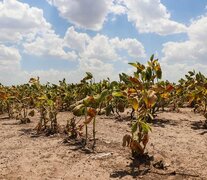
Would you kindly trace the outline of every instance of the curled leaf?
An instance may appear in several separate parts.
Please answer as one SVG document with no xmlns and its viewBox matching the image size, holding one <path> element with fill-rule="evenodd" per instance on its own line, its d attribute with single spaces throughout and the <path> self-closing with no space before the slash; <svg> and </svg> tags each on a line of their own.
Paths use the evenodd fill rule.
<svg viewBox="0 0 207 180">
<path fill-rule="evenodd" d="M 156 97 L 155 91 L 151 90 L 148 90 L 145 94 L 143 99 L 145 103 L 147 108 L 151 108 L 155 105 L 157 100 L 157 95 Z"/>
<path fill-rule="evenodd" d="M 87 112 L 87 115 L 93 118 L 94 117 L 96 116 L 97 111 L 93 108 L 89 108 Z"/>
<path fill-rule="evenodd" d="M 124 134 L 122 146 L 125 147 L 125 146 L 129 146 L 132 140 L 132 137 L 130 135 L 126 134 L 125 136 Z"/>
<path fill-rule="evenodd" d="M 136 98 L 133 98 L 129 99 L 129 102 L 132 106 L 135 111 L 137 111 L 139 107 L 139 104 L 137 99 Z"/>
<path fill-rule="evenodd" d="M 149 136 L 147 132 L 143 137 L 142 142 L 144 146 L 144 148 L 145 148 L 149 140 Z"/>
<path fill-rule="evenodd" d="M 144 149 L 142 147 L 136 140 L 132 140 L 132 143 L 131 141 L 130 146 L 132 150 L 137 152 L 139 154 L 143 154 L 144 153 Z"/>
<path fill-rule="evenodd" d="M 81 104 L 77 106 L 72 110 L 74 111 L 72 111 L 75 116 L 79 116 L 84 115 L 85 109 L 84 105 L 82 104 Z"/>
</svg>

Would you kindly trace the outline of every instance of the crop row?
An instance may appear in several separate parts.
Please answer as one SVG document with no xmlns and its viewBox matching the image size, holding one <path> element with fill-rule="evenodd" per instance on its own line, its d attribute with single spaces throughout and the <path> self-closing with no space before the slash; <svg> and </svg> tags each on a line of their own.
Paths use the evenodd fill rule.
<svg viewBox="0 0 207 180">
<path fill-rule="evenodd" d="M 203 113 L 207 119 L 207 78 L 199 72 L 189 71 L 185 78 L 180 79 L 177 84 L 162 80 L 162 72 L 161 67 L 157 59 L 152 55 L 146 65 L 137 62 L 133 63 L 128 63 L 135 68 L 133 75 L 128 75 L 124 73 L 119 75 L 119 81 L 112 81 L 108 78 L 97 83 L 94 80 L 93 76 L 90 72 L 86 72 L 86 76 L 78 84 L 67 84 L 65 80 L 59 81 L 58 85 L 49 83 L 45 84 L 41 84 L 38 78 L 31 78 L 27 84 L 12 86 L 6 86 L 0 85 L 0 113 L 8 113 L 8 118 L 15 118 L 22 123 L 26 123 L 30 122 L 30 117 L 34 116 L 36 109 L 39 114 L 39 119 L 35 129 L 37 133 L 41 133 L 52 134 L 60 132 L 60 127 L 58 123 L 57 116 L 58 112 L 63 111 L 71 111 L 77 117 L 84 117 L 84 122 L 78 124 L 74 118 L 70 119 L 67 123 L 65 130 L 70 139 L 76 139 L 83 136 L 83 131 L 85 131 L 84 141 L 84 145 L 87 145 L 88 139 L 88 125 L 92 122 L 93 149 L 96 143 L 96 119 L 97 115 L 105 114 L 106 116 L 113 114 L 118 116 L 127 109 L 131 109 L 130 117 L 131 119 L 131 134 L 123 134 L 123 146 L 128 146 L 131 150 L 133 156 L 139 155 L 145 153 L 145 148 L 149 140 L 149 132 L 151 129 L 149 122 L 154 121 L 157 112 L 168 108 L 176 111 L 180 107 L 188 106 L 194 108 L 194 112 Z M 207 126 L 206 120 L 203 126 Z"/>
</svg>

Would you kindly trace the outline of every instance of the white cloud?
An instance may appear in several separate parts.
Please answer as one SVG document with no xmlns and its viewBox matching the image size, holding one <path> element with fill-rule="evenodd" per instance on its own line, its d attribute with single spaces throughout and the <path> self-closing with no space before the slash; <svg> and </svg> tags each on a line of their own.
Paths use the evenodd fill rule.
<svg viewBox="0 0 207 180">
<path fill-rule="evenodd" d="M 0 1 L 0 42 L 17 42 L 23 39 L 24 38 L 32 39 L 38 33 L 47 33 L 45 32 L 51 31 L 51 25 L 47 22 L 43 16 L 43 11 L 40 9 L 34 7 L 30 7 L 28 4 L 19 2 L 20 1 L 12 0 L 2 0 L 4 1 Z"/>
<path fill-rule="evenodd" d="M 85 33 L 81 33 L 76 31 L 74 27 L 70 27 L 63 38 L 61 38 L 57 35 L 53 33 L 47 33 L 43 35 L 38 35 L 33 41 L 29 42 L 25 42 L 22 44 L 24 48 L 24 53 L 37 56 L 45 57 L 54 57 L 68 60 L 72 59 L 76 59 L 77 65 L 76 69 L 71 71 L 64 71 L 52 69 L 43 71 L 37 70 L 31 72 L 23 71 L 21 68 L 20 63 L 21 57 L 17 49 L 9 47 L 3 46 L 4 52 L 11 50 L 11 53 L 2 53 L 0 50 L 0 54 L 4 54 L 5 59 L 14 59 L 8 67 L 6 75 L 1 72 L 2 78 L 6 79 L 0 82 L 4 82 L 4 84 L 8 84 L 20 82 L 27 82 L 28 79 L 33 76 L 39 76 L 44 83 L 48 81 L 55 83 L 64 78 L 68 79 L 71 82 L 77 82 L 85 76 L 85 72 L 88 71 L 93 73 L 97 81 L 108 77 L 112 77 L 114 79 L 118 78 L 118 71 L 114 67 L 115 61 L 119 61 L 119 65 L 124 64 L 127 57 L 144 57 L 145 55 L 145 51 L 143 46 L 138 40 L 129 38 L 125 39 L 113 38 L 108 38 L 107 36 L 98 34 L 93 37 L 91 37 Z M 17 65 L 13 62 L 18 62 L 18 70 L 15 69 L 15 75 L 10 72 L 13 64 L 17 67 Z M 118 51 L 125 51 L 126 57 L 123 57 Z M 9 78 L 14 75 L 16 79 Z M 6 54 L 9 54 L 10 58 L 6 57 Z M 0 62 L 4 62 L 1 57 Z M 68 48 L 68 51 L 64 50 Z"/>
<path fill-rule="evenodd" d="M 114 79 L 118 77 L 118 71 L 114 67 L 114 62 L 117 61 L 121 65 L 125 64 L 125 60 L 130 57 L 135 58 L 142 58 L 146 56 L 144 47 L 138 40 L 134 39 L 126 38 L 128 39 L 110 38 L 106 36 L 98 34 L 93 37 L 91 37 L 85 33 L 80 33 L 75 31 L 74 27 L 70 27 L 67 31 L 64 38 L 65 42 L 65 46 L 72 48 L 76 50 L 79 57 L 79 66 L 77 70 L 71 72 L 71 76 L 77 78 L 74 80 L 80 80 L 84 75 L 86 71 L 92 72 L 97 80 L 100 80 L 104 78 L 111 77 Z M 127 57 L 123 57 L 123 53 L 121 56 L 120 52 L 123 52 L 124 50 Z"/>
<path fill-rule="evenodd" d="M 85 33 L 80 33 L 76 32 L 73 26 L 69 28 L 68 29 L 66 32 L 64 39 L 65 46 L 78 51 L 80 52 L 84 51 L 90 40 L 90 37 Z"/>
<path fill-rule="evenodd" d="M 167 10 L 167 8 L 159 1 L 161 0 L 123 0 L 123 1 L 127 8 L 127 11 L 128 21 L 134 23 L 137 29 L 140 33 L 156 33 L 161 35 L 165 35 L 184 32 L 186 31 L 186 27 L 183 24 L 170 20 L 170 14 Z"/>
<path fill-rule="evenodd" d="M 53 5 L 59 10 L 60 16 L 66 19 L 71 23 L 72 23 L 78 27 L 84 28 L 96 31 L 102 29 L 103 24 L 107 19 L 107 15 L 111 13 L 111 14 L 116 15 L 126 14 L 129 22 L 132 22 L 140 33 L 156 33 L 160 35 L 165 35 L 177 33 L 186 32 L 186 26 L 170 19 L 171 16 L 166 7 L 158 0 L 96 0 L 98 1 L 90 0 L 47 0 L 49 4 Z M 115 16 L 112 16 L 112 21 L 117 19 Z"/>
<path fill-rule="evenodd" d="M 80 70 L 85 73 L 86 70 L 93 73 L 95 77 L 96 78 L 100 80 L 108 77 L 112 77 L 114 74 L 114 70 L 115 72 L 113 65 L 114 64 L 107 63 L 103 63 L 105 62 L 98 60 L 100 59 L 89 59 L 84 58 L 80 59 Z"/>
<path fill-rule="evenodd" d="M 176 71 L 177 78 L 174 79 L 178 80 L 178 74 L 180 75 L 185 73 L 190 70 L 194 69 L 198 71 L 199 70 L 207 74 L 207 63 L 206 59 L 207 49 L 207 33 L 206 35 L 207 29 L 207 16 L 201 16 L 200 18 L 192 22 L 188 29 L 188 40 L 183 42 L 169 42 L 164 44 L 162 52 L 163 52 L 164 56 L 162 59 L 162 62 L 165 66 L 165 71 L 169 73 L 170 74 L 169 72 Z M 180 72 L 180 73 L 177 73 L 177 69 Z"/>
<path fill-rule="evenodd" d="M 126 14 L 126 8 L 122 1 L 123 0 L 112 0 L 110 5 L 109 8 L 109 12 L 112 13 L 116 14 L 117 15 Z"/>
<path fill-rule="evenodd" d="M 20 68 L 20 63 L 21 55 L 20 55 L 18 50 L 12 47 L 8 47 L 4 45 L 0 44 L 0 70 L 3 71 L 14 70 L 18 68 L 19 66 Z"/>
<path fill-rule="evenodd" d="M 79 27 L 80 27 L 93 30 L 100 30 L 102 27 L 107 15 L 111 0 L 95 0 L 97 1 L 91 0 L 47 0 L 49 3 L 57 8 L 60 14 L 60 16 L 66 19 L 70 22 Z"/>
<path fill-rule="evenodd" d="M 87 34 L 78 32 L 73 26 L 68 28 L 64 37 L 56 35 L 50 23 L 47 22 L 43 15 L 43 10 L 28 5 L 19 1 L 9 0 L 0 1 L 0 76 L 0 82 L 10 83 L 8 82 L 16 83 L 28 80 L 32 76 L 40 76 L 43 82 L 49 81 L 56 82 L 65 77 L 70 80 L 77 81 L 81 79 L 86 71 L 90 71 L 95 74 L 96 81 L 108 77 L 118 77 L 118 73 L 114 65 L 123 66 L 127 59 L 132 61 L 135 58 L 142 58 L 146 57 L 144 46 L 136 39 L 127 38 L 123 39 L 116 37 L 110 38 L 105 35 L 97 34 L 94 37 Z M 61 16 L 65 18 L 75 26 L 95 30 L 100 30 L 107 19 L 109 13 L 113 13 L 114 17 L 121 14 L 127 14 L 129 21 L 134 23 L 139 31 L 144 33 L 149 32 L 157 33 L 162 35 L 181 32 L 185 31 L 185 26 L 174 21 L 170 20 L 170 14 L 164 5 L 158 0 L 141 0 L 99 0 L 95 1 L 89 0 L 48 0 L 52 6 L 56 6 L 59 11 Z M 170 70 L 169 62 L 174 58 L 181 59 L 178 65 L 172 66 L 182 69 L 187 61 L 184 61 L 185 57 L 197 63 L 199 58 L 200 60 L 196 67 L 200 68 L 204 59 L 203 57 L 206 52 L 206 46 L 202 41 L 207 40 L 205 32 L 207 30 L 205 16 L 200 19 L 193 22 L 188 31 L 189 41 L 179 43 L 173 42 L 169 42 L 165 44 L 163 49 L 164 57 L 161 62 Z M 77 64 L 77 69 L 70 72 L 52 69 L 43 71 L 38 71 L 28 72 L 21 69 L 21 57 L 20 52 L 35 56 L 39 56 L 48 58 L 53 57 L 66 60 L 76 60 Z M 13 47 L 6 46 L 8 41 Z M 21 47 L 25 50 L 18 50 L 17 47 Z M 185 48 L 182 52 L 178 50 Z"/>
<path fill-rule="evenodd" d="M 44 56 L 48 57 L 50 56 L 62 59 L 73 60 L 77 58 L 76 52 L 72 51 L 68 51 L 64 50 L 63 45 L 64 41 L 56 35 L 50 23 L 47 22 L 43 15 L 43 10 L 34 7 L 30 7 L 28 4 L 17 1 L 11 0 L 5 0 L 0 3 L 0 42 L 4 43 L 8 42 L 14 45 L 20 44 L 25 48 L 25 52 L 31 55 Z"/>
<path fill-rule="evenodd" d="M 40 56 L 44 56 L 48 57 L 49 56 L 66 60 L 76 60 L 77 58 L 77 56 L 75 52 L 73 51 L 65 51 L 64 48 L 64 43 L 63 39 L 59 38 L 59 36 L 53 33 L 49 34 L 49 33 L 41 37 L 37 37 L 33 42 L 27 42 L 23 44 L 24 48 L 26 53 L 33 55 Z"/>
<path fill-rule="evenodd" d="M 64 38 L 61 38 L 53 33 L 44 34 L 42 37 L 38 36 L 35 40 L 31 42 L 27 42 L 23 44 L 26 53 L 38 56 L 54 57 L 67 60 L 75 60 L 84 58 L 89 59 L 96 59 L 103 62 L 111 62 L 119 60 L 122 62 L 123 58 L 120 54 L 120 51 L 126 51 L 126 57 L 141 58 L 145 57 L 145 50 L 142 44 L 138 40 L 129 38 L 125 39 L 113 38 L 108 38 L 107 36 L 98 34 L 93 37 L 91 37 L 85 33 L 80 33 L 75 30 L 73 26 L 66 31 Z M 68 51 L 64 50 L 69 47 Z"/>
<path fill-rule="evenodd" d="M 198 63 L 194 64 L 188 64 L 180 62 L 180 63 L 169 64 L 165 62 L 161 62 L 161 65 L 163 73 L 163 79 L 166 79 L 172 82 L 176 82 L 182 78 L 185 78 L 185 74 L 187 74 L 189 70 L 190 71 L 195 70 L 196 72 L 200 72 L 199 71 L 205 74 L 206 76 L 207 72 L 207 65 L 205 64 Z"/>
<path fill-rule="evenodd" d="M 136 39 L 127 38 L 125 39 L 121 39 L 120 41 L 120 39 L 116 37 L 116 38 L 111 39 L 112 46 L 116 49 L 119 50 L 126 50 L 129 56 L 135 58 L 141 58 L 146 57 L 144 46 Z"/>
<path fill-rule="evenodd" d="M 146 56 L 145 54 L 145 50 L 142 44 L 136 39 L 132 39 L 128 38 L 124 39 L 119 39 L 118 37 L 112 38 L 108 38 L 107 36 L 98 34 L 96 36 L 92 37 L 89 36 L 85 33 L 80 33 L 76 31 L 75 31 L 74 27 L 71 27 L 67 30 L 66 34 L 64 38 L 65 42 L 65 46 L 75 49 L 78 53 L 80 58 L 92 59 L 96 59 L 101 61 L 104 62 L 111 62 L 119 60 L 122 61 L 122 57 L 119 52 L 124 50 L 125 52 L 126 50 L 126 54 L 128 57 L 139 58 L 137 57 L 142 58 Z"/>
<path fill-rule="evenodd" d="M 125 64 L 125 59 L 129 57 L 135 58 L 142 58 L 146 56 L 144 47 L 138 40 L 129 38 L 125 39 L 119 39 L 118 37 L 114 38 L 108 38 L 107 36 L 98 34 L 92 38 L 85 33 L 80 33 L 76 31 L 72 26 L 67 31 L 65 37 L 65 46 L 72 47 L 76 50 L 79 57 L 79 67 L 75 72 L 71 72 L 72 76 L 80 80 L 84 75 L 86 71 L 92 72 L 95 76 L 96 80 L 100 80 L 104 78 L 109 77 L 118 78 L 118 73 L 113 64 L 116 60 L 120 64 Z M 120 50 L 122 53 L 124 50 L 127 57 L 122 57 L 124 56 L 120 54 Z"/>
<path fill-rule="evenodd" d="M 21 56 L 19 52 L 16 48 L 12 47 L 8 47 L 4 45 L 0 44 L 0 83 L 2 83 L 6 85 L 11 85 L 13 82 L 14 84 L 24 82 L 25 78 L 24 73 L 21 69 L 20 63 L 21 59 Z"/>
<path fill-rule="evenodd" d="M 97 34 L 96 36 L 92 38 L 85 50 L 80 56 L 84 58 L 87 57 L 89 59 L 98 59 L 104 62 L 109 61 L 114 61 L 118 60 L 118 55 L 115 50 L 111 45 L 108 37 L 103 35 Z"/>
<path fill-rule="evenodd" d="M 207 26 L 207 14 L 206 16 L 202 16 L 198 19 L 194 21 L 193 21 L 188 30 L 188 34 L 189 38 L 191 41 L 200 42 L 205 42 L 203 43 L 207 42 L 207 32 L 206 34 Z"/>
</svg>

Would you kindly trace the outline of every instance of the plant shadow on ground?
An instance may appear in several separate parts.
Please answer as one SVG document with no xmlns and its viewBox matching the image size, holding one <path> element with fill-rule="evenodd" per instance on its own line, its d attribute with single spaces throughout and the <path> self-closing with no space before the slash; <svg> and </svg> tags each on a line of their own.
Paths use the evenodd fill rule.
<svg viewBox="0 0 207 180">
<path fill-rule="evenodd" d="M 156 119 L 150 121 L 149 123 L 156 127 L 160 127 L 165 128 L 166 125 L 171 125 L 176 126 L 178 123 L 176 121 L 168 119 L 160 119 L 156 118 Z"/>
<path fill-rule="evenodd" d="M 64 137 L 66 136 L 62 133 L 47 133 L 47 131 L 43 131 L 38 133 L 36 132 L 38 131 L 33 128 L 23 128 L 18 131 L 21 132 L 20 136 L 24 136 L 25 135 L 31 138 L 43 138 L 47 137 L 51 138 L 60 137 Z"/>
<path fill-rule="evenodd" d="M 35 131 L 31 128 L 23 128 L 19 130 L 21 132 L 20 136 L 25 135 L 30 135 Z"/>
<path fill-rule="evenodd" d="M 2 121 L 2 125 L 19 125 L 31 123 L 31 121 L 26 123 L 22 123 L 22 121 L 21 120 L 17 120 L 13 118 L 13 119 L 8 117 L 8 116 L 4 117 L 0 117 L 0 121 Z"/>
<path fill-rule="evenodd" d="M 0 120 L 3 120 L 1 121 L 6 120 L 10 120 L 12 119 L 7 116 L 3 116 L 5 117 L 0 117 Z"/>
<path fill-rule="evenodd" d="M 74 151 L 78 151 L 82 152 L 86 154 L 89 154 L 94 153 L 94 148 L 92 144 L 92 142 L 91 144 L 89 140 L 89 144 L 88 142 L 86 147 L 85 143 L 85 139 L 82 138 L 78 139 L 67 138 L 69 137 L 65 138 L 63 138 L 65 139 L 61 142 L 70 147 L 70 150 Z"/>
<path fill-rule="evenodd" d="M 127 170 L 117 170 L 113 172 L 110 174 L 110 178 L 118 178 L 120 179 L 126 176 L 132 176 L 133 178 L 137 178 L 139 176 L 147 174 L 150 171 L 151 163 L 154 159 L 154 157 L 152 156 L 147 155 L 149 154 L 143 154 L 145 155 L 134 157 L 136 158 L 131 158 L 132 162 L 129 165 L 125 166 L 129 169 Z"/>
<path fill-rule="evenodd" d="M 136 120 L 136 118 L 135 117 L 131 118 L 130 116 L 116 116 L 115 118 L 115 122 L 121 122 L 125 121 L 126 122 L 130 122 L 134 120 Z"/>
<path fill-rule="evenodd" d="M 197 130 L 202 130 L 204 131 L 198 134 L 202 135 L 207 134 L 207 121 L 200 121 L 202 120 L 191 123 L 192 126 L 191 127 L 192 129 Z"/>
</svg>

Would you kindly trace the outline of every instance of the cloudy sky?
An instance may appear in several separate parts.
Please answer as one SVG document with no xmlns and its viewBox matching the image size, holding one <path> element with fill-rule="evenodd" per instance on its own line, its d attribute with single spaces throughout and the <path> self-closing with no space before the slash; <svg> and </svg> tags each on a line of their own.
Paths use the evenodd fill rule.
<svg viewBox="0 0 207 180">
<path fill-rule="evenodd" d="M 118 79 L 118 74 L 122 72 L 130 73 L 134 70 L 127 63 L 137 61 L 145 63 L 153 53 L 159 59 L 162 66 L 164 78 L 172 81 L 176 81 L 183 76 L 187 71 L 194 69 L 207 75 L 207 0 L 96 0 L 0 0 L 0 83 L 7 85 L 23 83 L 27 82 L 30 77 L 39 76 L 42 82 L 49 81 L 55 83 L 61 80 L 65 77 L 68 82 L 77 82 L 84 76 L 84 72 L 88 71 L 94 74 L 96 81 L 108 77 L 112 79 Z"/>
</svg>

